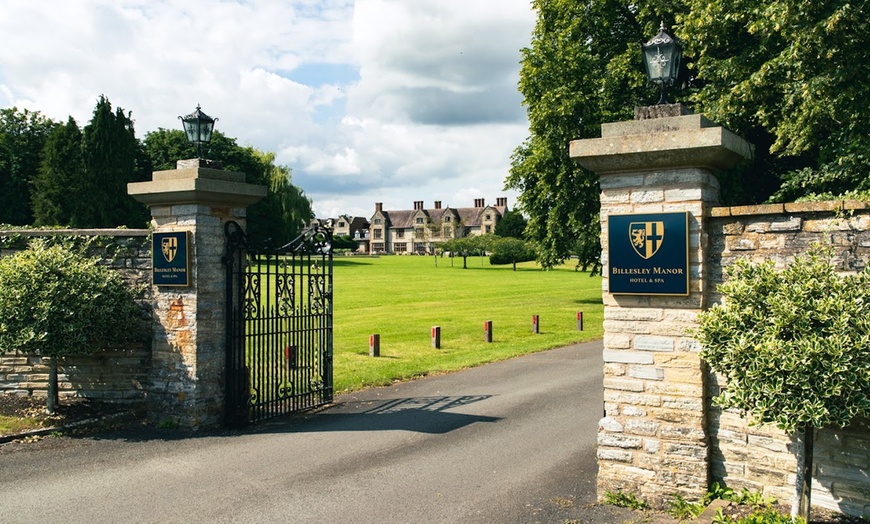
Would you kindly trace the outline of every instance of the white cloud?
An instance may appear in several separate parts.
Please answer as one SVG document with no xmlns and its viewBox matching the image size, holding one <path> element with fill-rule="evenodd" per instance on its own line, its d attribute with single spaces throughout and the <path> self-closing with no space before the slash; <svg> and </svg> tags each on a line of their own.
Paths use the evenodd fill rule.
<svg viewBox="0 0 870 524">
<path fill-rule="evenodd" d="M 206 113 L 219 118 L 218 129 L 244 144 L 276 152 L 278 161 L 293 168 L 293 179 L 315 200 L 315 210 L 322 216 L 344 213 L 371 215 L 376 201 L 388 208 L 409 208 L 414 200 L 438 200 L 454 206 L 470 206 L 473 198 L 501 196 L 511 152 L 527 136 L 526 121 L 516 88 L 520 49 L 528 44 L 535 17 L 527 0 L 230 0 L 71 0 L 67 2 L 6 0 L 0 8 L 0 33 L 7 44 L 0 47 L 0 105 L 37 110 L 58 121 L 73 115 L 81 125 L 87 123 L 99 95 L 105 94 L 115 106 L 133 112 L 138 137 L 158 128 L 178 128 L 177 116 L 191 112 L 198 103 Z"/>
</svg>

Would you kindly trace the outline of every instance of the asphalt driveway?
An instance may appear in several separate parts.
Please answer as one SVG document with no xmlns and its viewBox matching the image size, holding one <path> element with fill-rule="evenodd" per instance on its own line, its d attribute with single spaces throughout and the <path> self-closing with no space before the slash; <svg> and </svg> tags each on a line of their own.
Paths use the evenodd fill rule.
<svg viewBox="0 0 870 524">
<path fill-rule="evenodd" d="M 130 430 L 84 438 L 65 438 L 62 444 L 29 447 L 0 455 L 0 521 L 37 523 L 200 522 L 508 523 L 564 522 L 565 509 L 595 501 L 595 445 L 598 421 L 602 415 L 602 343 L 593 342 L 536 354 L 461 372 L 340 396 L 329 410 L 264 424 L 247 431 L 192 435 L 169 431 Z"/>
</svg>

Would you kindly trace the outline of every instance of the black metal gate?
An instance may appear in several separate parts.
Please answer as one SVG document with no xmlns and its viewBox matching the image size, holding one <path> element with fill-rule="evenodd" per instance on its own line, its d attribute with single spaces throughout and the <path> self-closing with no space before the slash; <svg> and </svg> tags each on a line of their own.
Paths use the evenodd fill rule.
<svg viewBox="0 0 870 524">
<path fill-rule="evenodd" d="M 236 222 L 227 222 L 225 229 L 227 240 L 226 266 L 227 278 L 226 423 L 231 426 L 243 425 L 290 413 L 314 408 L 333 401 L 333 317 L 332 304 L 333 266 L 330 230 L 322 227 L 309 228 L 289 244 L 277 249 L 255 249 L 248 245 L 246 235 Z"/>
</svg>

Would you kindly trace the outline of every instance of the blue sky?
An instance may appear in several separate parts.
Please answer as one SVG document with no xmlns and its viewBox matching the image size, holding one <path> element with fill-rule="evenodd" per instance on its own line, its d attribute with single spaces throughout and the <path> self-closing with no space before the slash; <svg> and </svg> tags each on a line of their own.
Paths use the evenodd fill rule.
<svg viewBox="0 0 870 524">
<path fill-rule="evenodd" d="M 293 180 L 313 199 L 315 212 L 321 217 L 345 214 L 371 216 L 375 202 L 383 202 L 385 209 L 409 209 L 415 200 L 468 208 L 477 197 L 492 202 L 505 195 L 512 206 L 517 195 L 503 190 L 512 151 L 527 137 L 527 121 L 516 89 L 521 48 L 528 46 L 535 19 L 528 0 L 48 0 L 5 0 L 0 7 L 0 32 L 5 38 L 0 50 L 0 107 L 28 108 L 60 121 L 71 115 L 82 125 L 87 122 L 99 96 L 104 93 L 115 106 L 131 112 L 140 138 L 150 131 L 178 126 L 177 116 L 189 113 L 200 103 L 204 112 L 219 118 L 218 129 L 240 143 L 276 153 L 278 162 L 292 168 Z"/>
</svg>

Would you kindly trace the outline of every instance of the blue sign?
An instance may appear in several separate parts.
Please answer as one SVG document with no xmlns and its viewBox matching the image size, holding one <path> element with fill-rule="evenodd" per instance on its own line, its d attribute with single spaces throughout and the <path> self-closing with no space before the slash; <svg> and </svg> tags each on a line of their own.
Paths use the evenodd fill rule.
<svg viewBox="0 0 870 524">
<path fill-rule="evenodd" d="M 688 212 L 678 212 L 608 216 L 608 270 L 609 292 L 613 294 L 652 295 L 668 295 L 689 296 L 689 261 Z"/>
<path fill-rule="evenodd" d="M 185 231 L 177 232 L 155 232 L 152 236 L 152 268 L 153 284 L 168 286 L 190 286 L 189 247 L 189 232 Z"/>
</svg>

